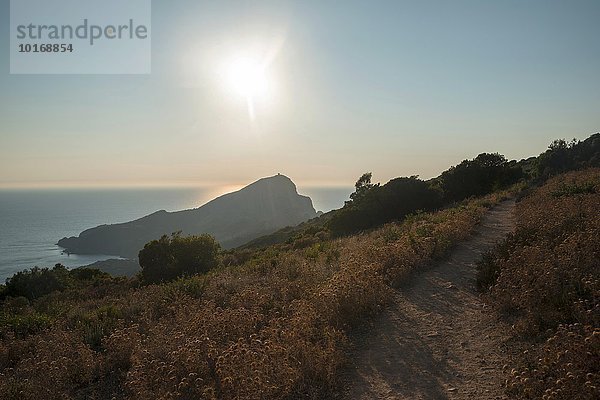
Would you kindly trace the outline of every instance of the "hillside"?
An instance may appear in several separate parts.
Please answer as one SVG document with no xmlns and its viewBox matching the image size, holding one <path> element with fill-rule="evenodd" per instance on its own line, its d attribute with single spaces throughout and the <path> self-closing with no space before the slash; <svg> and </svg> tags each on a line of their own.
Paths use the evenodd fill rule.
<svg viewBox="0 0 600 400">
<path fill-rule="evenodd" d="M 483 259 L 479 266 L 478 285 L 490 307 L 490 311 L 511 327 L 509 332 L 511 342 L 520 344 L 522 351 L 506 365 L 507 377 L 506 391 L 512 398 L 535 399 L 570 399 L 593 400 L 600 398 L 600 220 L 600 169 L 592 168 L 558 175 L 550 179 L 542 186 L 521 199 L 516 208 L 516 230 Z"/>
<path fill-rule="evenodd" d="M 326 230 L 332 219 L 343 220 L 348 214 L 351 221 L 351 232 L 390 221 L 400 219 L 406 214 L 419 210 L 424 211 L 445 206 L 472 196 L 480 196 L 517 182 L 525 180 L 534 184 L 562 172 L 577 169 L 600 167 L 600 133 L 596 133 L 582 141 L 568 141 L 561 139 L 553 141 L 545 152 L 519 161 L 506 159 L 497 153 L 483 153 L 471 160 L 464 160 L 460 164 L 451 167 L 438 176 L 425 182 L 428 186 L 438 190 L 411 194 L 411 184 L 422 182 L 414 177 L 409 178 L 393 179 L 385 184 L 373 184 L 369 181 L 366 185 L 371 185 L 364 198 L 352 199 L 341 209 L 331 211 L 297 226 L 286 227 L 273 233 L 259 237 L 241 246 L 242 249 L 255 249 L 290 242 L 297 242 L 298 238 Z M 408 202 L 411 206 L 403 212 L 393 211 L 400 203 L 405 209 Z M 382 209 L 386 209 L 387 215 L 372 215 L 380 213 Z M 365 216 L 373 220 L 365 224 L 364 220 Z M 357 208 L 368 212 L 357 212 Z M 356 182 L 359 190 L 360 182 Z M 361 207 L 361 202 L 367 205 Z"/>
<path fill-rule="evenodd" d="M 311 199 L 298 194 L 294 183 L 287 176 L 278 175 L 261 179 L 235 192 L 223 195 L 198 208 L 175 212 L 159 211 L 131 222 L 100 226 L 83 231 L 78 237 L 62 238 L 57 244 L 70 253 L 79 254 L 104 254 L 132 258 L 137 257 L 139 251 L 146 243 L 163 235 L 179 231 L 186 235 L 208 233 L 214 236 L 224 248 L 236 247 L 262 235 L 268 234 L 286 226 L 293 226 L 316 216 Z"/>
<path fill-rule="evenodd" d="M 27 280 L 35 279 L 38 294 L 30 297 L 9 297 L 3 301 L 0 316 L 0 397 L 8 399 L 37 398 L 83 398 L 178 399 L 188 398 L 233 399 L 330 398 L 337 390 L 339 372 L 346 362 L 345 352 L 349 332 L 390 303 L 392 290 L 433 260 L 443 258 L 455 244 L 466 238 L 489 207 L 501 199 L 500 194 L 435 213 L 423 213 L 401 222 L 392 223 L 363 234 L 334 240 L 326 239 L 303 248 L 259 251 L 235 263 L 225 255 L 222 267 L 209 273 L 158 285 L 139 286 L 141 282 L 78 270 L 68 271 L 63 268 L 18 275 L 19 286 L 8 283 L 7 290 L 27 289 Z M 47 295 L 44 276 L 52 282 L 63 282 Z M 46 367 L 58 358 L 65 367 L 54 369 Z"/>
<path fill-rule="evenodd" d="M 384 185 L 370 183 L 370 174 L 363 174 L 345 207 L 326 216 L 326 222 L 313 219 L 275 239 L 276 244 L 220 251 L 211 236 L 174 236 L 152 241 L 144 250 L 142 273 L 132 278 L 115 278 L 94 269 L 36 268 L 15 274 L 0 290 L 0 399 L 66 398 L 75 399 L 307 399 L 341 398 L 346 387 L 364 398 L 510 398 L 596 399 L 600 385 L 598 369 L 598 270 L 598 169 L 583 168 L 598 159 L 588 148 L 566 143 L 555 145 L 536 160 L 528 160 L 531 170 L 544 172 L 501 191 L 499 185 L 514 178 L 515 165 L 496 154 L 484 154 L 455 166 L 435 181 L 425 182 L 413 177 L 395 179 Z M 563 167 L 556 159 L 583 170 L 561 174 Z M 500 239 L 513 227 L 513 217 L 517 230 L 504 241 Z M 155 276 L 145 279 L 148 268 Z M 493 191 L 480 197 L 473 193 Z M 494 184 L 481 180 L 488 175 Z"/>
</svg>

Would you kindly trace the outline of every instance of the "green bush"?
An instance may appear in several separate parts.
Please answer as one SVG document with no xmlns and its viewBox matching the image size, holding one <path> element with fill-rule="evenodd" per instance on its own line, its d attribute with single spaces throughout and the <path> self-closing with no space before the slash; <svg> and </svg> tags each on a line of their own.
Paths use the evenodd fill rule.
<svg viewBox="0 0 600 400">
<path fill-rule="evenodd" d="M 546 152 L 542 153 L 538 158 L 536 164 L 536 170 L 538 177 L 545 179 L 563 172 L 590 167 L 600 167 L 600 133 L 596 133 L 583 141 L 579 141 L 575 139 L 569 141 L 562 139 L 554 140 L 549 146 Z"/>
<path fill-rule="evenodd" d="M 350 196 L 351 200 L 346 202 L 345 206 L 334 214 L 328 225 L 329 229 L 336 235 L 344 235 L 376 227 L 388 222 L 401 220 L 408 215 L 420 211 L 431 211 L 441 206 L 441 193 L 426 182 L 419 179 L 415 176 L 398 178 L 392 180 L 383 186 L 370 184 L 370 174 L 365 174 L 355 183 L 356 191 Z"/>
<path fill-rule="evenodd" d="M 510 185 L 516 182 L 523 177 L 523 172 L 520 166 L 513 162 L 509 162 L 503 155 L 496 153 L 483 153 L 471 160 L 465 160 L 458 164 L 443 172 L 437 180 L 441 186 L 444 194 L 444 202 L 450 202 L 459 201 L 474 196 L 481 196 Z"/>
<path fill-rule="evenodd" d="M 107 279 L 111 278 L 110 274 L 97 269 L 89 268 L 77 268 L 69 271 L 69 275 L 74 279 L 78 281 L 93 281 Z"/>
<path fill-rule="evenodd" d="M 160 239 L 148 242 L 139 253 L 139 262 L 142 270 L 140 275 L 145 283 L 155 283 L 169 281 L 181 277 L 205 273 L 217 266 L 220 252 L 220 246 L 211 235 L 205 234 L 198 236 L 190 236 L 184 237 L 177 233 L 170 236 L 163 235 Z"/>
<path fill-rule="evenodd" d="M 14 315 L 0 314 L 0 335 L 7 331 L 11 331 L 18 336 L 24 336 L 38 333 L 50 327 L 52 320 L 50 316 L 43 314 L 35 312 L 21 315 Z"/>
<path fill-rule="evenodd" d="M 6 280 L 6 287 L 3 293 L 3 297 L 14 297 L 23 296 L 30 300 L 38 298 L 57 290 L 63 290 L 70 286 L 70 278 L 69 271 L 62 264 L 56 264 L 53 269 L 35 267 L 28 270 L 21 271 Z"/>
<path fill-rule="evenodd" d="M 17 273 L 7 280 L 5 286 L 0 287 L 0 300 L 10 298 L 23 297 L 29 300 L 33 300 L 57 291 L 63 291 L 67 289 L 86 287 L 91 283 L 96 284 L 103 282 L 107 282 L 116 281 L 110 275 L 97 269 L 79 268 L 69 270 L 64 266 L 57 263 L 53 269 L 35 267 Z"/>
</svg>

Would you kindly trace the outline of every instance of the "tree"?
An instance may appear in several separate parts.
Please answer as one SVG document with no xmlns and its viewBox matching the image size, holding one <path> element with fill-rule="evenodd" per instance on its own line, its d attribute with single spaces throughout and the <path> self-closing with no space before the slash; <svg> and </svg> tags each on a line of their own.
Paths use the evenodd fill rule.
<svg viewBox="0 0 600 400">
<path fill-rule="evenodd" d="M 487 194 L 497 189 L 516 182 L 522 177 L 522 171 L 520 167 L 508 162 L 506 158 L 502 155 L 497 153 L 482 153 L 472 160 L 466 160 L 444 172 L 440 176 L 441 186 L 444 193 L 445 202 L 459 201 L 472 196 L 479 196 Z"/>
<path fill-rule="evenodd" d="M 390 181 L 383 186 L 370 184 L 371 173 L 361 175 L 356 184 L 356 192 L 351 195 L 351 201 L 347 202 L 343 208 L 335 212 L 328 224 L 332 232 L 337 235 L 348 234 L 375 227 L 384 223 L 402 219 L 407 215 L 419 211 L 429 211 L 441 206 L 441 196 L 439 191 L 435 189 L 428 183 L 421 180 L 416 176 L 397 178 Z"/>
<path fill-rule="evenodd" d="M 148 242 L 139 253 L 139 263 L 141 267 L 142 280 L 147 283 L 157 283 L 172 280 L 179 277 L 205 273 L 214 268 L 218 265 L 220 246 L 213 237 L 207 234 L 196 236 L 183 236 L 179 233 L 175 233 L 170 236 L 164 235 L 159 239 Z"/>
<path fill-rule="evenodd" d="M 537 166 L 538 177 L 545 179 L 551 176 L 564 172 L 587 166 L 594 166 L 587 163 L 593 158 L 594 152 L 589 152 L 593 145 L 594 141 L 594 135 L 582 143 L 576 139 L 569 141 L 562 139 L 555 140 L 549 145 L 547 150 L 538 157 Z M 595 153 L 598 154 L 600 141 L 597 141 Z"/>
<path fill-rule="evenodd" d="M 501 168 L 505 166 L 508 161 L 504 155 L 497 153 L 480 153 L 473 161 L 475 162 L 484 168 Z"/>
<path fill-rule="evenodd" d="M 372 172 L 367 172 L 360 177 L 355 184 L 355 192 L 350 195 L 351 201 L 355 202 L 359 202 L 366 197 L 367 194 L 373 189 L 380 186 L 377 184 L 372 184 L 371 182 L 372 176 Z"/>
</svg>

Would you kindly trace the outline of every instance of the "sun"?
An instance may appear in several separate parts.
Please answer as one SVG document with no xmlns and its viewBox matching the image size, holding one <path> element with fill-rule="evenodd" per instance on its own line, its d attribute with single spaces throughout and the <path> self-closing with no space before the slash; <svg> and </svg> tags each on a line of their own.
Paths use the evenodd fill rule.
<svg viewBox="0 0 600 400">
<path fill-rule="evenodd" d="M 266 75 L 266 68 L 257 61 L 249 58 L 236 58 L 232 60 L 228 70 L 228 79 L 232 89 L 238 94 L 244 97 L 256 98 L 266 94 L 268 85 Z"/>
<path fill-rule="evenodd" d="M 226 68 L 226 80 L 231 90 L 246 101 L 249 115 L 252 120 L 255 118 L 255 105 L 256 101 L 266 96 L 269 88 L 267 76 L 267 66 L 261 61 L 247 57 L 236 57 L 231 60 Z"/>
</svg>

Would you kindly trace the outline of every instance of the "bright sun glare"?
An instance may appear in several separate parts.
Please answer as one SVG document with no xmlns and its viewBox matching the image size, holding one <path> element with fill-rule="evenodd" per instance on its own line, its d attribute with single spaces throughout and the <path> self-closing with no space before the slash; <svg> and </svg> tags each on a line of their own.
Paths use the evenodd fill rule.
<svg viewBox="0 0 600 400">
<path fill-rule="evenodd" d="M 267 88 L 267 81 L 264 67 L 257 62 L 248 58 L 239 58 L 232 61 L 228 73 L 232 88 L 239 94 L 245 97 L 255 97 L 265 95 Z"/>
<path fill-rule="evenodd" d="M 255 104 L 256 100 L 265 96 L 268 90 L 268 82 L 266 74 L 266 65 L 256 60 L 250 58 L 240 57 L 232 60 L 229 65 L 226 72 L 228 82 L 232 90 L 238 95 L 243 97 L 246 101 L 250 118 L 254 121 L 255 115 Z"/>
</svg>

